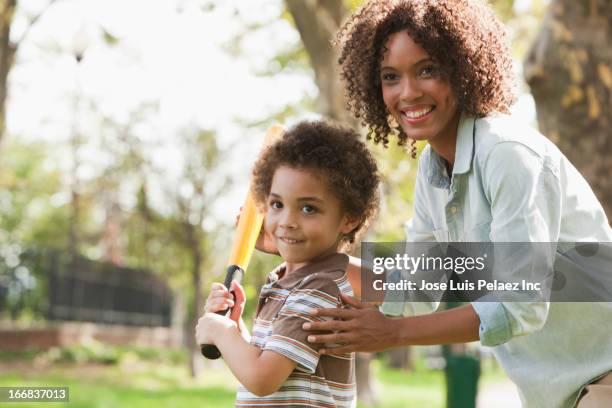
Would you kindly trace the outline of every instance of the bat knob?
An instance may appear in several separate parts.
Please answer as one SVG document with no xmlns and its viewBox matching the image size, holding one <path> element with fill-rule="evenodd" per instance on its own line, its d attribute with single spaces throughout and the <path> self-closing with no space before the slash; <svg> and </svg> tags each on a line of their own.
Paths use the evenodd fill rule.
<svg viewBox="0 0 612 408">
<path fill-rule="evenodd" d="M 203 356 L 209 359 L 213 360 L 217 359 L 221 357 L 221 354 L 218 348 L 214 345 L 203 345 L 201 348 L 201 352 Z"/>
</svg>

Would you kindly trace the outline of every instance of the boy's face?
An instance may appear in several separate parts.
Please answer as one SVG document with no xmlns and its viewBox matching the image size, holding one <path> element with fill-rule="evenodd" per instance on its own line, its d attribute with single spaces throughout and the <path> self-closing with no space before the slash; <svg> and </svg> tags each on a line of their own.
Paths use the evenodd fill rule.
<svg viewBox="0 0 612 408">
<path fill-rule="evenodd" d="M 287 272 L 295 269 L 320 257 L 336 251 L 342 235 L 351 232 L 359 222 L 351 221 L 343 214 L 340 201 L 329 189 L 326 180 L 315 171 L 281 166 L 275 171 L 271 186 L 271 191 L 268 197 L 265 224 L 266 231 L 273 235 L 279 252 L 287 264 Z"/>
</svg>

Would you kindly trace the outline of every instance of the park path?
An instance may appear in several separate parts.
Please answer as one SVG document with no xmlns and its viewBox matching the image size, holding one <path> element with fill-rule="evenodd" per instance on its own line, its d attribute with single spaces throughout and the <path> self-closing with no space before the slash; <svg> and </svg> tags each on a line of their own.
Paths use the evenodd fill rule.
<svg viewBox="0 0 612 408">
<path fill-rule="evenodd" d="M 479 389 L 477 400 L 477 408 L 520 408 L 521 404 L 517 389 L 513 383 L 508 380 L 501 382 L 497 382 L 484 386 Z"/>
</svg>

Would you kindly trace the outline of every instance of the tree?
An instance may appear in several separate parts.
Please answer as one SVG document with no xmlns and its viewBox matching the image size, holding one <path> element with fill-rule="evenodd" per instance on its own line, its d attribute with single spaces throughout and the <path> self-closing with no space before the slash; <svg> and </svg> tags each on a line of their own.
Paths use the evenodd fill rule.
<svg viewBox="0 0 612 408">
<path fill-rule="evenodd" d="M 604 207 L 609 219 L 612 217 L 612 179 L 608 176 L 612 171 L 612 138 L 609 133 L 612 123 L 612 49 L 609 45 L 612 40 L 612 3 L 608 0 L 553 0 L 536 39 L 533 44 L 524 64 L 524 73 L 536 101 L 540 128 L 567 156 L 589 182 Z"/>
<path fill-rule="evenodd" d="M 325 116 L 356 128 L 358 127 L 358 123 L 346 109 L 343 84 L 341 84 L 337 61 L 338 57 L 336 49 L 332 46 L 332 42 L 346 17 L 349 10 L 342 1 L 314 0 L 310 1 L 298 0 L 285 0 L 285 4 L 294 21 L 308 55 L 315 74 L 315 81 L 319 90 L 318 107 L 319 112 Z M 356 360 L 356 376 L 358 396 L 359 400 L 368 403 L 375 403 L 377 399 L 375 391 L 371 384 L 370 363 L 372 355 L 368 353 L 357 353 Z"/>
<path fill-rule="evenodd" d="M 287 7 L 294 21 L 310 60 L 315 74 L 315 81 L 319 90 L 318 109 L 323 115 L 332 119 L 356 125 L 356 122 L 345 108 L 344 89 L 340 81 L 337 59 L 337 53 L 331 43 L 334 38 L 347 14 L 348 10 L 342 1 L 317 0 L 313 1 L 293 0 L 286 0 Z"/>
<path fill-rule="evenodd" d="M 6 126 L 6 104 L 8 93 L 8 79 L 10 71 L 14 64 L 15 60 L 15 55 L 32 27 L 55 0 L 50 0 L 44 8 L 37 14 L 31 17 L 28 25 L 17 40 L 11 40 L 12 28 L 15 14 L 18 4 L 18 0 L 0 0 L 0 144 L 4 137 Z"/>
<path fill-rule="evenodd" d="M 213 132 L 208 131 L 186 130 L 182 136 L 182 150 L 184 161 L 182 176 L 176 184 L 176 188 L 169 193 L 175 204 L 175 221 L 170 230 L 173 236 L 172 240 L 180 244 L 184 249 L 190 260 L 189 270 L 190 284 L 193 291 L 192 296 L 192 307 L 188 315 L 187 324 L 185 328 L 185 338 L 190 351 L 190 368 L 193 377 L 197 376 L 202 359 L 193 334 L 193 330 L 201 313 L 204 309 L 204 299 L 202 291 L 203 282 L 202 275 L 205 261 L 213 258 L 211 238 L 206 236 L 203 227 L 203 222 L 209 214 L 214 201 L 228 185 L 228 179 L 221 177 L 214 177 L 213 173 L 220 165 L 222 158 Z"/>
</svg>

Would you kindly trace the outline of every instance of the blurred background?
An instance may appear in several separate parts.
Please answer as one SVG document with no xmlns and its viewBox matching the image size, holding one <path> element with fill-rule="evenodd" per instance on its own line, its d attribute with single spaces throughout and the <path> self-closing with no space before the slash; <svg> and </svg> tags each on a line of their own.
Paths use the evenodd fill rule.
<svg viewBox="0 0 612 408">
<path fill-rule="evenodd" d="M 346 16 L 362 1 L 322 0 L 0 0 L 0 371 L 0 386 L 70 386 L 70 406 L 95 407 L 232 407 L 237 383 L 221 361 L 205 361 L 193 343 L 193 328 L 212 282 L 223 280 L 234 221 L 247 191 L 249 172 L 267 127 L 276 122 L 288 126 L 300 120 L 327 117 L 358 127 L 345 110 L 331 41 Z M 513 111 L 552 139 L 590 182 L 611 217 L 612 213 L 612 139 L 610 134 L 612 91 L 612 3 L 608 0 L 494 0 L 490 2 L 507 27 L 514 55 L 519 97 Z M 475 343 L 450 347 L 412 347 L 386 353 L 358 355 L 357 376 L 360 407 L 520 407 L 516 391 L 486 349 Z M 404 240 L 402 223 L 410 217 L 416 164 L 405 151 L 392 145 L 387 149 L 372 145 L 384 177 L 383 210 L 365 239 L 371 241 Z M 255 254 L 244 282 L 249 299 L 244 320 L 250 324 L 260 286 L 279 257 Z"/>
</svg>

